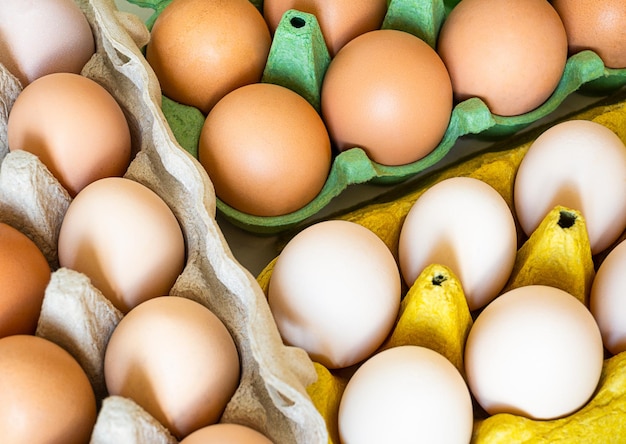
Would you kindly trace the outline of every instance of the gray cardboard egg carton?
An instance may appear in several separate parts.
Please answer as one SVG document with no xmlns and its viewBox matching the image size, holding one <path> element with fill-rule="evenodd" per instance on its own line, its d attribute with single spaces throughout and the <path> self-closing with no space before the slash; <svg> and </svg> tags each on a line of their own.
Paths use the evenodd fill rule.
<svg viewBox="0 0 626 444">
<path fill-rule="evenodd" d="M 161 95 L 157 79 L 139 50 L 149 39 L 148 30 L 138 18 L 118 10 L 112 0 L 75 0 L 87 17 L 96 38 L 96 52 L 81 74 L 100 83 L 116 98 L 124 110 L 131 129 L 134 158 L 125 176 L 151 188 L 170 206 L 182 227 L 186 241 L 187 262 L 170 293 L 198 301 L 214 312 L 226 325 L 236 342 L 241 360 L 241 382 L 220 421 L 243 424 L 255 428 L 277 443 L 310 442 L 326 443 L 328 439 L 324 422 L 306 394 L 306 386 L 316 378 L 313 365 L 303 350 L 283 345 L 263 293 L 253 276 L 235 260 L 215 220 L 216 202 L 213 186 L 200 164 L 176 143 L 160 109 Z M 123 315 L 79 272 L 59 267 L 57 249 L 59 229 L 71 198 L 36 156 L 24 151 L 9 152 L 7 144 L 7 120 L 11 107 L 22 88 L 16 78 L 0 65 L 0 220 L 17 228 L 31 238 L 44 253 L 53 270 L 46 293 L 36 334 L 51 340 L 68 350 L 81 364 L 90 378 L 99 403 L 99 414 L 91 439 L 91 443 L 177 443 L 176 439 L 160 424 L 132 400 L 107 394 L 103 372 L 103 359 L 108 339 Z"/>
</svg>

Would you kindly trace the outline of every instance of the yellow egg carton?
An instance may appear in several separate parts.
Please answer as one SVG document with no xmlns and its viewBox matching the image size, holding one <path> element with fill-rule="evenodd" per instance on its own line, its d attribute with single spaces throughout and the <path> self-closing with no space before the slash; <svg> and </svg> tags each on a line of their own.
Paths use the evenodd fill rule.
<svg viewBox="0 0 626 444">
<path fill-rule="evenodd" d="M 599 385 L 591 400 L 579 410 L 563 418 L 539 421 L 516 415 L 503 413 L 489 416 L 481 409 L 476 408 L 472 443 L 551 442 L 621 442 L 626 440 L 626 352 L 612 356 L 607 352 Z M 584 218 L 580 212 L 574 209 L 556 206 L 544 219 L 537 229 L 527 237 L 518 226 L 518 250 L 514 267 L 502 292 L 526 285 L 548 285 L 562 289 L 588 306 L 589 296 L 596 269 L 613 247 L 626 237 L 626 232 L 610 247 L 594 256 L 591 251 Z M 458 162 L 440 171 L 428 174 L 409 184 L 405 184 L 356 209 L 331 215 L 330 219 L 347 220 L 365 226 L 380 237 L 398 260 L 398 247 L 401 228 L 409 211 L 417 199 L 434 184 L 451 177 L 470 177 L 482 180 L 497 190 L 514 213 L 513 194 L 514 181 L 518 167 L 532 143 L 549 125 L 545 125 L 515 141 L 497 144 L 487 151 Z M 449 359 L 463 375 L 465 342 L 476 315 L 469 311 L 460 282 L 451 270 L 443 265 L 433 264 L 424 270 L 404 295 L 395 326 L 379 350 L 401 345 L 419 345 L 433 349 Z M 342 393 L 348 381 L 350 372 L 328 369 L 316 362 L 318 380 L 307 388 L 318 411 L 325 417 L 330 442 L 339 443 L 337 415 Z M 626 90 L 602 103 L 559 120 L 580 119 L 592 120 L 605 126 L 614 132 L 626 143 Z M 276 256 L 256 278 L 267 295 Z M 295 233 L 284 233 L 283 244 Z"/>
<path fill-rule="evenodd" d="M 213 186 L 200 163 L 177 143 L 161 109 L 161 93 L 158 82 L 140 50 L 150 38 L 147 28 L 136 16 L 119 11 L 112 0 L 74 0 L 85 15 L 95 36 L 96 52 L 86 65 L 81 74 L 101 84 L 115 97 L 125 113 L 131 130 L 133 160 L 124 177 L 143 184 L 158 194 L 173 211 L 184 233 L 187 260 L 170 293 L 197 301 L 213 311 L 227 327 L 234 339 L 240 356 L 241 368 L 240 384 L 221 418 L 221 422 L 244 424 L 256 429 L 277 443 L 323 442 L 327 439 L 323 421 L 310 401 L 305 387 L 316 378 L 314 366 L 302 350 L 283 345 L 263 294 L 256 281 L 234 258 L 215 220 L 216 202 Z M 125 443 L 148 444 L 178 442 L 169 431 L 131 399 L 108 395 L 103 375 L 103 360 L 109 337 L 123 316 L 82 273 L 59 267 L 57 244 L 60 226 L 72 198 L 38 158 L 26 151 L 9 151 L 7 137 L 8 115 L 23 86 L 5 67 L 0 66 L 0 220 L 18 229 L 34 241 L 44 254 L 52 269 L 51 279 L 46 290 L 36 334 L 54 342 L 70 352 L 87 373 L 97 398 L 98 415 L 91 439 L 92 443 Z"/>
<path fill-rule="evenodd" d="M 603 95 L 614 91 L 626 84 L 626 69 L 609 69 L 595 52 L 587 50 L 571 56 L 567 61 L 561 80 L 553 94 L 539 107 L 522 115 L 506 117 L 494 114 L 480 98 L 470 98 L 455 105 L 448 127 L 441 141 L 430 154 L 412 163 L 398 166 L 383 165 L 370 160 L 364 150 L 358 147 L 335 154 L 327 180 L 317 197 L 300 209 L 288 214 L 277 216 L 257 216 L 240 211 L 217 198 L 217 209 L 234 224 L 253 233 L 277 233 L 291 229 L 317 214 L 351 185 L 364 183 L 395 184 L 410 178 L 440 162 L 454 147 L 459 138 L 465 136 L 478 136 L 482 138 L 503 139 L 550 115 L 575 91 L 582 89 L 589 93 Z M 261 81 L 278 84 L 292 89 L 308 100 L 316 109 L 320 110 L 320 94 L 323 78 L 331 59 L 315 15 L 292 9 L 285 13 L 276 30 Z M 460 0 L 390 0 L 382 29 L 395 29 L 408 32 L 422 39 L 434 48 L 442 24 L 451 10 Z M 198 141 L 205 116 L 196 108 L 180 104 L 163 96 L 163 111 L 179 143 L 195 156 L 198 148 Z M 171 0 L 130 0 L 130 2 L 152 9 L 154 13 L 148 21 L 149 28 Z M 262 0 L 251 0 L 260 11 L 264 10 Z"/>
</svg>

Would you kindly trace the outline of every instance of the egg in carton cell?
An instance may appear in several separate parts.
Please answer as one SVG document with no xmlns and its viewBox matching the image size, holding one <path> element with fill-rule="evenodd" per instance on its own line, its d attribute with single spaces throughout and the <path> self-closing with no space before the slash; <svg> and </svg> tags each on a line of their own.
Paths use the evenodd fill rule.
<svg viewBox="0 0 626 444">
<path fill-rule="evenodd" d="M 326 182 L 321 190 L 313 200 L 298 210 L 280 216 L 259 216 L 239 209 L 217 198 L 218 209 L 233 225 L 253 233 L 274 234 L 294 228 L 316 216 L 351 185 L 370 182 L 375 184 L 394 185 L 439 165 L 454 148 L 458 139 L 464 136 L 477 136 L 488 141 L 505 138 L 542 120 L 550 119 L 562 103 L 576 91 L 592 84 L 595 94 L 606 95 L 623 85 L 625 70 L 608 69 L 594 51 L 582 51 L 567 58 L 561 79 L 551 96 L 536 109 L 516 116 L 502 116 L 492 113 L 486 103 L 478 97 L 472 97 L 455 104 L 448 127 L 441 141 L 432 152 L 419 160 L 402 165 L 385 165 L 372 161 L 363 149 L 357 146 L 336 154 Z M 318 20 L 313 14 L 291 9 L 284 14 L 276 29 L 261 81 L 286 86 L 304 96 L 314 107 L 319 108 L 323 77 L 331 61 Z M 415 35 L 434 47 L 443 23 L 459 1 L 436 0 L 394 0 L 388 3 L 387 12 L 381 28 L 402 30 Z M 191 152 L 196 153 L 204 117 L 199 110 L 164 97 L 164 111 L 177 139 Z M 167 2 L 155 0 L 148 5 L 155 10 L 148 23 L 154 23 Z M 252 2 L 260 12 L 264 9 L 262 2 Z"/>
<path fill-rule="evenodd" d="M 112 0 L 76 0 L 94 32 L 96 51 L 80 73 L 100 83 L 118 100 L 126 115 L 132 134 L 133 159 L 124 177 L 139 182 L 156 192 L 172 209 L 184 233 L 187 257 L 185 267 L 169 293 L 195 300 L 211 310 L 224 322 L 234 339 L 241 358 L 242 374 L 239 386 L 220 421 L 246 424 L 262 432 L 277 443 L 311 440 L 326 442 L 325 426 L 306 393 L 305 387 L 315 378 L 315 371 L 309 359 L 301 350 L 283 345 L 272 318 L 264 296 L 254 278 L 236 262 L 215 221 L 215 197 L 210 180 L 197 161 L 176 143 L 161 111 L 161 95 L 157 80 L 139 50 L 149 38 L 145 25 L 131 15 L 118 10 Z M 50 339 L 68 350 L 85 369 L 101 404 L 91 442 L 176 442 L 171 434 L 132 400 L 107 396 L 103 375 L 103 356 L 110 335 L 123 316 L 82 273 L 59 267 L 57 249 L 59 228 L 72 198 L 37 157 L 26 152 L 9 152 L 6 131 L 8 114 L 22 87 L 15 77 L 4 66 L 0 71 L 1 93 L 0 148 L 2 152 L 0 175 L 0 212 L 2 220 L 19 228 L 33 239 L 42 250 L 54 270 L 46 293 L 36 335 Z"/>
</svg>

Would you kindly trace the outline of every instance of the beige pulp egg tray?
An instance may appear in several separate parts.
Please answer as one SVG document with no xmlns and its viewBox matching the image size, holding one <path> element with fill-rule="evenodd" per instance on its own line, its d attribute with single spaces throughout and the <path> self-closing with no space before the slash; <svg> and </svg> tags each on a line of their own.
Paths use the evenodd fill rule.
<svg viewBox="0 0 626 444">
<path fill-rule="evenodd" d="M 305 387 L 317 378 L 313 365 L 303 350 L 283 345 L 264 295 L 255 278 L 237 262 L 215 220 L 216 199 L 213 187 L 205 171 L 197 161 L 176 143 L 161 110 L 161 92 L 156 77 L 140 51 L 150 38 L 147 28 L 135 15 L 118 10 L 113 0 L 75 0 L 87 17 L 96 38 L 96 52 L 81 74 L 100 83 L 116 98 L 124 110 L 131 129 L 134 159 L 124 176 L 151 188 L 169 205 L 178 219 L 185 237 L 187 258 L 186 265 L 170 293 L 200 302 L 214 312 L 224 323 L 234 338 L 241 359 L 241 380 L 238 389 L 226 408 L 221 421 L 247 425 L 263 433 L 276 443 L 310 442 L 325 443 L 328 439 L 325 423 L 309 399 Z M 80 272 L 58 267 L 57 244 L 60 225 L 72 198 L 34 154 L 23 151 L 9 152 L 7 141 L 7 119 L 13 103 L 22 89 L 16 78 L 0 65 L 0 221 L 10 224 L 30 237 L 44 253 L 53 271 L 45 296 L 36 334 L 54 341 L 72 354 L 84 368 L 90 379 L 98 400 L 98 417 L 91 439 L 91 443 L 177 443 L 176 439 L 157 421 L 132 400 L 107 394 L 103 372 L 103 359 L 108 339 L 123 315 Z"/>
</svg>

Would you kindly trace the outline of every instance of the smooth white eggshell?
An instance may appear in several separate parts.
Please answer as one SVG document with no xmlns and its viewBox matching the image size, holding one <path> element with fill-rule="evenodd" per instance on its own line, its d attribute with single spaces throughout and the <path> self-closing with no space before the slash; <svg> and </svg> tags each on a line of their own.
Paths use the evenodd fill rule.
<svg viewBox="0 0 626 444">
<path fill-rule="evenodd" d="M 419 197 L 407 215 L 402 227 L 399 240 L 399 258 L 400 268 L 407 284 L 411 286 L 424 268 L 431 264 L 436 263 L 448 266 L 459 277 L 471 310 L 482 307 L 494 298 L 504 286 L 513 268 L 517 249 L 517 239 L 515 223 L 512 213 L 503 197 L 491 186 L 477 179 L 466 177 L 455 177 L 435 184 Z"/>
<path fill-rule="evenodd" d="M 604 352 L 599 328 L 589 310 L 577 298 L 562 290 L 550 286 L 535 285 L 516 288 L 503 294 L 486 306 L 475 321 L 467 339 L 465 353 L 465 366 L 468 385 L 479 404 L 490 414 L 506 412 L 537 419 L 553 419 L 573 413 L 588 401 L 597 387 L 602 368 Z"/>
<path fill-rule="evenodd" d="M 623 141 L 610 129 L 596 122 L 583 120 L 572 120 L 557 124 L 541 134 L 530 147 L 519 166 L 514 185 L 514 206 L 522 229 L 529 235 L 533 232 L 550 210 L 559 205 L 579 210 L 585 218 L 592 253 L 597 254 L 611 245 L 626 228 L 626 148 Z"/>
<path fill-rule="evenodd" d="M 6 66 L 20 81 L 24 87 L 36 79 L 50 73 L 63 72 L 79 73 L 95 52 L 95 43 L 93 34 L 88 21 L 77 2 L 70 0 L 2 0 L 0 4 L 0 33 L 2 40 L 0 47 L 0 63 Z"/>
<path fill-rule="evenodd" d="M 436 443 L 469 443 L 472 434 L 473 418 L 472 403 L 469 390 L 461 374 L 445 357 L 428 348 L 408 345 L 391 348 L 377 354 L 363 363 L 348 382 L 340 403 L 338 424 L 341 441 L 345 443 L 396 443 L 413 442 Z"/>
<path fill-rule="evenodd" d="M 602 334 L 605 347 L 612 353 L 616 354 L 626 350 L 626 241 L 621 241 L 606 257 L 599 267 L 593 282 L 590 295 L 590 309 L 598 324 Z"/>
<path fill-rule="evenodd" d="M 368 229 L 355 223 L 341 220 L 319 222 L 303 230 L 288 243 L 276 261 L 269 284 L 268 302 L 282 337 L 286 343 L 304 348 L 313 359 L 329 368 L 340 368 L 350 366 L 366 358 L 378 348 L 393 327 L 399 308 L 401 293 L 401 278 L 394 257 L 381 239 Z"/>
</svg>

